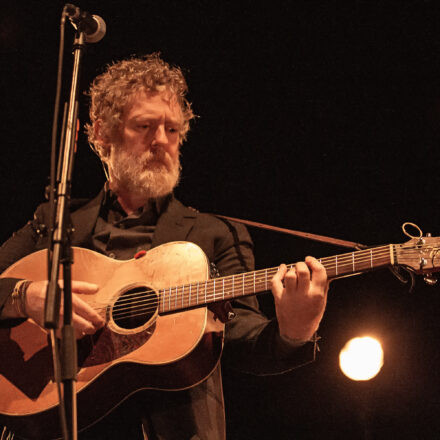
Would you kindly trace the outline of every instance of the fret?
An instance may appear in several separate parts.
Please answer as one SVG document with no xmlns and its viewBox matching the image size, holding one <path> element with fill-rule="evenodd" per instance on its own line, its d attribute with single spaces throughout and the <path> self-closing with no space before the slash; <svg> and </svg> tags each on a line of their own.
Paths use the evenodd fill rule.
<svg viewBox="0 0 440 440">
<path fill-rule="evenodd" d="M 255 287 L 256 272 L 254 270 L 253 277 L 253 290 L 254 294 L 256 292 Z"/>
<path fill-rule="evenodd" d="M 178 286 L 176 286 L 175 291 L 175 309 L 177 309 L 178 293 Z"/>
<path fill-rule="evenodd" d="M 268 290 L 267 273 L 267 269 L 265 269 L 265 290 Z"/>
<path fill-rule="evenodd" d="M 205 301 L 203 302 L 207 303 L 207 281 L 205 281 L 205 291 L 204 295 Z"/>
<path fill-rule="evenodd" d="M 352 262 L 353 272 L 355 272 L 355 254 L 356 253 L 352 252 Z"/>
<path fill-rule="evenodd" d="M 168 309 L 170 312 L 171 308 L 171 291 L 172 287 L 170 287 L 169 290 L 169 309 Z"/>
<path fill-rule="evenodd" d="M 163 289 L 163 292 L 161 296 L 162 308 L 163 312 L 165 309 L 165 289 Z"/>
<path fill-rule="evenodd" d="M 372 254 L 373 250 L 371 248 L 370 250 L 370 267 L 372 270 L 373 266 L 373 252 Z"/>
<path fill-rule="evenodd" d="M 213 279 L 213 299 L 215 302 L 216 296 L 216 291 L 215 293 L 216 285 L 216 279 Z"/>
<path fill-rule="evenodd" d="M 191 297 L 192 283 L 190 283 L 189 286 L 189 291 L 188 306 L 192 305 L 191 304 Z"/>
<path fill-rule="evenodd" d="M 337 277 L 338 274 L 338 257 L 336 254 L 335 259 L 335 273 Z"/>
<path fill-rule="evenodd" d="M 225 298 L 225 278 L 221 279 L 223 280 L 222 283 L 222 295 L 224 300 Z"/>
<path fill-rule="evenodd" d="M 245 273 L 243 273 L 242 278 L 242 296 L 246 295 L 245 294 Z"/>
<path fill-rule="evenodd" d="M 234 284 L 235 280 L 235 275 L 232 275 L 232 298 L 234 298 L 235 292 L 235 288 Z"/>
<path fill-rule="evenodd" d="M 197 306 L 199 303 L 199 292 L 200 282 L 198 282 L 197 284 L 196 301 Z"/>
</svg>

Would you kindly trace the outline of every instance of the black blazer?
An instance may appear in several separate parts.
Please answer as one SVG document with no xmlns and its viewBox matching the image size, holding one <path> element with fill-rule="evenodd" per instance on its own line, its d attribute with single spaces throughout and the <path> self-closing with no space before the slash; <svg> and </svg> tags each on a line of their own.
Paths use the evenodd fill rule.
<svg viewBox="0 0 440 440">
<path fill-rule="evenodd" d="M 276 320 L 268 320 L 259 310 L 256 298 L 250 297 L 234 301 L 233 307 L 237 316 L 226 325 L 224 354 L 222 360 L 224 366 L 257 374 L 276 374 L 296 367 L 314 359 L 316 346 L 311 342 L 299 347 L 286 341 L 280 337 Z M 221 275 L 228 275 L 254 269 L 253 244 L 244 225 L 227 222 L 212 215 L 202 213 L 184 206 L 173 197 L 159 219 L 153 237 L 152 247 L 172 241 L 189 241 L 195 243 L 202 248 L 211 262 L 215 263 Z M 224 439 L 225 429 L 220 369 L 218 367 L 210 378 L 192 389 L 174 393 L 159 393 L 161 397 L 155 396 L 155 407 L 166 406 L 166 416 L 162 410 L 157 413 L 149 404 L 148 418 L 157 431 L 161 425 L 165 439 L 168 431 L 185 432 L 184 438 L 197 434 L 200 439 Z M 49 204 L 43 204 L 38 207 L 32 220 L 10 238 L 0 249 L 0 273 L 16 261 L 33 252 L 48 247 L 47 226 L 49 218 Z M 92 249 L 92 235 L 103 201 L 104 191 L 88 203 L 74 202 L 71 217 L 73 228 L 72 245 Z M 13 289 L 17 279 L 4 278 L 0 280 L 0 307 Z M 171 417 L 172 423 L 164 423 L 164 418 Z M 177 420 L 183 421 L 182 427 Z M 162 402 L 158 406 L 158 399 Z"/>
</svg>

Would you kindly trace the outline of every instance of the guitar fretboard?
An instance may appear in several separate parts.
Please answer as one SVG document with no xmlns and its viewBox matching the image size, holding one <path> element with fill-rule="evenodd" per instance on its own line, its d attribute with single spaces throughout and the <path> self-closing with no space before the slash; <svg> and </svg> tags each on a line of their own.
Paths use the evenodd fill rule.
<svg viewBox="0 0 440 440">
<path fill-rule="evenodd" d="M 270 281 L 279 268 L 275 267 L 202 281 L 183 285 L 160 289 L 159 313 L 163 314 L 203 306 L 212 303 L 253 295 L 270 290 Z M 329 280 L 349 276 L 394 264 L 395 258 L 395 248 L 393 244 L 319 259 L 325 268 Z M 294 267 L 291 263 L 288 268 Z"/>
</svg>

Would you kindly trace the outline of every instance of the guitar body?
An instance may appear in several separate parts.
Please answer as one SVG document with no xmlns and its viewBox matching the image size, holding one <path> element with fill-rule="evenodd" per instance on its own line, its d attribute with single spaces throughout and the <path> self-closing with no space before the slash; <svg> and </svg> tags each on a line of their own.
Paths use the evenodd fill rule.
<svg viewBox="0 0 440 440">
<path fill-rule="evenodd" d="M 159 314 L 162 291 L 173 286 L 208 280 L 209 266 L 207 258 L 201 249 L 193 243 L 173 242 L 154 248 L 138 259 L 118 261 L 86 249 L 74 248 L 74 263 L 72 267 L 72 278 L 99 284 L 97 294 L 79 296 L 106 318 L 107 325 L 94 335 L 84 337 L 78 341 L 78 371 L 76 388 L 78 403 L 78 430 L 84 429 L 104 416 L 131 394 L 141 389 L 180 390 L 196 385 L 208 377 L 218 363 L 222 349 L 224 325 L 205 307 L 169 314 Z M 30 319 L 15 327 L 0 330 L 0 421 L 23 438 L 38 439 L 59 438 L 61 434 L 58 419 L 58 397 L 53 377 L 52 355 L 47 333 Z M 20 260 L 5 271 L 0 277 L 24 278 L 36 281 L 47 278 L 46 251 L 39 251 Z M 145 304 L 144 309 L 139 309 L 139 304 Z"/>
</svg>

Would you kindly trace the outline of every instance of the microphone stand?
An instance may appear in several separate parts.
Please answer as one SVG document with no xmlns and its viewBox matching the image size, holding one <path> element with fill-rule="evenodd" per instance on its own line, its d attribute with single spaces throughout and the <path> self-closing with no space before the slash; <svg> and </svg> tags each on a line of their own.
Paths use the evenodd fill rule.
<svg viewBox="0 0 440 440">
<path fill-rule="evenodd" d="M 77 440 L 77 413 L 75 385 L 77 370 L 77 357 L 75 331 L 72 322 L 72 300 L 71 277 L 71 265 L 73 261 L 70 238 L 72 230 L 68 209 L 70 199 L 71 183 L 76 137 L 77 132 L 78 96 L 78 88 L 81 59 L 85 48 L 85 32 L 78 31 L 75 36 L 73 47 L 74 61 L 70 94 L 64 140 L 62 139 L 59 161 L 61 168 L 60 179 L 57 186 L 56 196 L 57 200 L 52 243 L 51 258 L 49 269 L 49 281 L 47 289 L 45 308 L 45 327 L 49 329 L 56 329 L 58 325 L 60 304 L 60 289 L 58 284 L 60 263 L 63 265 L 64 316 L 61 337 L 61 379 L 63 383 L 63 392 L 67 429 L 67 440 Z"/>
</svg>

